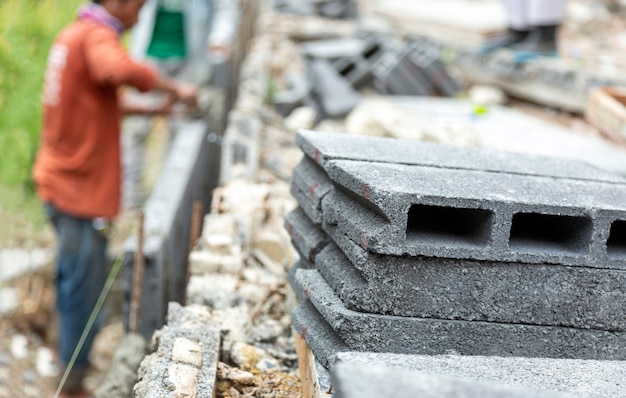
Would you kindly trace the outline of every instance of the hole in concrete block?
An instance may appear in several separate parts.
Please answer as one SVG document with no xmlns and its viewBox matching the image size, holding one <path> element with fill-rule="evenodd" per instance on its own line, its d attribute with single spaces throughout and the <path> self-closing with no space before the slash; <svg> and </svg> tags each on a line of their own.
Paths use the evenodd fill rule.
<svg viewBox="0 0 626 398">
<path fill-rule="evenodd" d="M 407 243 L 432 244 L 444 243 L 456 246 L 480 246 L 488 244 L 491 238 L 493 214 L 490 210 L 446 207 L 416 204 L 409 209 L 406 234 Z"/>
<path fill-rule="evenodd" d="M 611 225 L 609 237 L 607 243 L 607 252 L 609 256 L 622 258 L 626 258 L 626 221 L 616 220 Z"/>
<path fill-rule="evenodd" d="M 363 53 L 363 57 L 366 59 L 368 59 L 377 54 L 381 49 L 380 45 L 376 44 L 375 44 L 370 47 L 366 49 L 367 50 Z"/>
<path fill-rule="evenodd" d="M 339 70 L 339 72 L 342 76 L 346 76 L 356 69 L 356 65 L 354 62 L 350 62 L 346 64 Z"/>
<path fill-rule="evenodd" d="M 513 216 L 509 241 L 509 247 L 515 250 L 527 252 L 550 252 L 583 253 L 588 251 L 592 230 L 592 223 L 591 218 L 576 216 L 549 215 L 536 213 L 518 213 Z"/>
<path fill-rule="evenodd" d="M 231 160 L 232 164 L 245 163 L 246 163 L 248 155 L 248 149 L 244 144 L 236 143 L 233 147 L 233 155 Z"/>
</svg>

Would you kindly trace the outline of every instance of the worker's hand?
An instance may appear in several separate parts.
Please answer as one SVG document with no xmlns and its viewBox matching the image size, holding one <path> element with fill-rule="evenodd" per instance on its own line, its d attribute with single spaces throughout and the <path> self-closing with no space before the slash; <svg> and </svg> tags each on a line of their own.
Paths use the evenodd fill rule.
<svg viewBox="0 0 626 398">
<path fill-rule="evenodd" d="M 176 88 L 176 94 L 177 98 L 185 102 L 189 106 L 195 107 L 197 104 L 198 93 L 198 89 L 196 85 L 190 83 L 182 82 L 178 82 Z"/>
<path fill-rule="evenodd" d="M 171 115 L 174 109 L 173 107 L 178 98 L 171 94 L 165 96 L 155 108 L 153 112 L 158 115 Z"/>
</svg>

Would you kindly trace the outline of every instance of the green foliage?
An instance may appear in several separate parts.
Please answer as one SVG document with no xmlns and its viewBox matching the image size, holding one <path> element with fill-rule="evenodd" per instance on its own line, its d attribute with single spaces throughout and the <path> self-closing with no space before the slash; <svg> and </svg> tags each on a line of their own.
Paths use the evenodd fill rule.
<svg viewBox="0 0 626 398">
<path fill-rule="evenodd" d="M 0 184 L 30 186 L 32 164 L 38 147 L 41 124 L 41 93 L 47 54 L 52 42 L 60 30 L 75 17 L 77 9 L 85 0 L 0 0 Z"/>
</svg>

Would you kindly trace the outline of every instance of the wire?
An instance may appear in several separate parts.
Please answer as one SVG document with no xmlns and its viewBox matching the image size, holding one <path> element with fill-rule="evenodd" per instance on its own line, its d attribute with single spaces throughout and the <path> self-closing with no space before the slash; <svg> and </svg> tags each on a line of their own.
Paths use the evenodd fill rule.
<svg viewBox="0 0 626 398">
<path fill-rule="evenodd" d="M 123 255 L 120 255 L 115 262 L 107 278 L 107 280 L 94 307 L 77 345 L 63 375 L 63 376 L 55 393 L 54 398 L 58 398 L 80 351 L 100 311 L 112 285 L 116 278 L 122 263 Z"/>
</svg>

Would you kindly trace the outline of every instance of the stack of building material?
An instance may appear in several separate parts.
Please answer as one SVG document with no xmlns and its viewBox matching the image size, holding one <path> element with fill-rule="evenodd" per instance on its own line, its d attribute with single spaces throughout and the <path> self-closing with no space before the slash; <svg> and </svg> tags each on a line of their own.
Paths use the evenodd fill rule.
<svg viewBox="0 0 626 398">
<path fill-rule="evenodd" d="M 338 37 L 330 39 L 307 41 L 300 46 L 300 54 L 306 65 L 306 73 L 300 71 L 285 74 L 285 89 L 274 94 L 271 100 L 279 113 L 286 116 L 299 106 L 310 106 L 318 112 L 318 120 L 328 118 L 335 119 L 344 117 L 362 101 L 361 89 L 370 89 L 386 95 L 427 96 L 454 97 L 462 91 L 461 85 L 449 74 L 447 66 L 441 60 L 440 52 L 436 49 L 394 39 L 388 35 L 366 30 L 354 37 Z"/>
<path fill-rule="evenodd" d="M 598 360 L 626 360 L 626 263 L 626 180 L 577 161 L 383 138 L 299 131 L 296 141 L 305 155 L 294 171 L 291 189 L 300 206 L 284 220 L 301 260 L 290 272 L 290 282 L 303 302 L 293 313 L 292 323 L 324 366 L 331 366 L 338 352 L 346 351 L 432 355 L 444 354 Z"/>
</svg>

